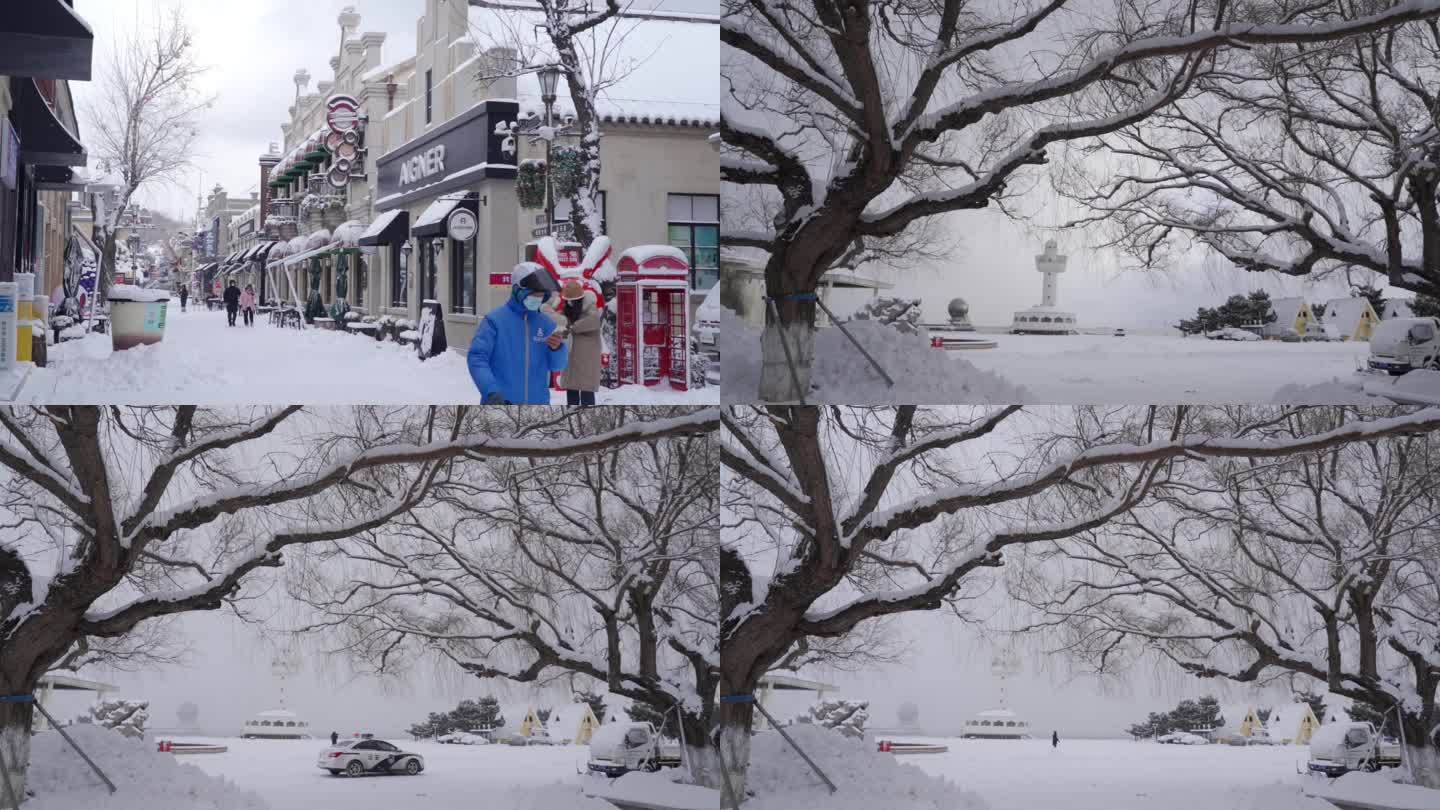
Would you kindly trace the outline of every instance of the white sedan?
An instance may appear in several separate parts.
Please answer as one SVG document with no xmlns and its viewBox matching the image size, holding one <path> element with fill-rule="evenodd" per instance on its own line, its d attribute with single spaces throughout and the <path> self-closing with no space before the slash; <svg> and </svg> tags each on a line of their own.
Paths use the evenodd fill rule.
<svg viewBox="0 0 1440 810">
<path fill-rule="evenodd" d="M 323 750 L 319 755 L 317 766 L 328 771 L 333 775 L 359 776 L 369 774 L 397 774 L 417 775 L 425 768 L 422 755 L 405 751 L 386 741 L 371 739 L 362 739 L 343 742 Z"/>
</svg>

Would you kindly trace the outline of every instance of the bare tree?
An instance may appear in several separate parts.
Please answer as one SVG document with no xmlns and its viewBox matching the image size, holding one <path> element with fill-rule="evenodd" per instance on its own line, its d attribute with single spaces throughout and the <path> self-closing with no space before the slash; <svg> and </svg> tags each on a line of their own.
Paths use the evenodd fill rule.
<svg viewBox="0 0 1440 810">
<path fill-rule="evenodd" d="M 823 274 L 859 240 L 895 236 L 928 217 L 991 205 L 1025 166 L 1043 163 L 1051 145 L 1103 135 L 1143 121 L 1185 94 L 1221 48 L 1329 41 L 1436 16 L 1440 3 L 1404 2 L 1345 20 L 1334 2 L 1275 5 L 1186 0 L 1152 3 L 1126 2 L 1090 12 L 1067 0 L 1037 0 L 983 10 L 961 0 L 900 6 L 856 0 L 778 6 L 761 0 L 727 0 L 723 24 L 722 181 L 759 188 L 780 202 L 772 223 L 759 231 L 725 229 L 722 243 L 767 251 L 766 292 L 778 308 L 763 334 L 762 401 L 794 401 L 806 392 L 813 353 L 814 293 Z M 793 390 L 781 336 L 798 359 L 800 391 Z"/>
<path fill-rule="evenodd" d="M 562 458 L 625 444 L 714 429 L 719 415 L 713 410 L 654 420 L 636 420 L 608 430 L 543 441 L 532 436 L 538 424 L 567 421 L 571 416 L 546 409 L 385 409 L 329 410 L 311 415 L 296 407 L 228 412 L 185 407 L 171 408 L 52 407 L 22 412 L 0 410 L 0 490 L 10 493 L 0 531 L 0 695 L 32 694 L 39 678 L 84 645 L 129 638 L 142 623 L 195 610 L 214 610 L 235 598 L 245 579 L 260 569 L 280 566 L 285 549 L 338 540 L 383 525 L 420 503 L 433 486 L 462 465 L 502 458 Z M 9 763 L 27 763 L 31 704 L 0 702 L 0 740 Z"/>
<path fill-rule="evenodd" d="M 1151 491 L 1168 483 L 1177 465 L 1204 458 L 1285 458 L 1292 454 L 1440 427 L 1440 413 L 1432 412 L 1348 424 L 1335 429 L 1275 437 L 1257 432 L 1276 415 L 1260 412 L 1249 422 L 1227 426 L 1208 411 L 1137 409 L 1134 428 L 1077 449 L 1053 428 L 1030 432 L 1015 424 L 1016 406 L 988 412 L 919 409 L 911 406 L 882 411 L 778 407 L 756 412 L 725 410 L 721 462 L 729 471 L 722 511 L 721 695 L 752 696 L 761 678 L 808 638 L 842 638 L 869 620 L 916 610 L 962 609 L 976 573 L 1002 564 L 1006 548 L 1062 539 L 1101 527 L 1143 502 Z M 721 752 L 732 783 L 742 791 L 753 704 L 721 701 Z M 959 465 L 954 458 L 968 446 L 978 452 L 993 447 L 980 464 Z M 1051 502 L 1079 504 L 1056 518 Z M 1102 493 L 1078 502 L 1072 493 Z M 1081 410 L 1076 419 L 1090 419 L 1093 411 Z"/>
<path fill-rule="evenodd" d="M 1160 112 L 1144 125 L 1117 131 L 1090 150 L 1105 170 L 1098 182 L 1077 171 L 1059 187 L 1097 212 L 1083 222 L 1109 221 L 1112 233 L 1105 243 L 1120 249 L 1139 266 L 1164 267 L 1195 243 L 1203 245 L 1242 269 L 1302 276 L 1359 270 L 1362 277 L 1346 280 L 1363 287 L 1378 273 L 1392 285 L 1432 297 L 1440 291 L 1440 169 L 1440 131 L 1435 122 L 1436 98 L 1431 89 L 1440 72 L 1440 25 L 1427 21 L 1332 43 L 1281 46 L 1225 53 L 1221 67 L 1198 81 L 1195 96 Z M 1356 11 L 1337 8 L 1336 15 L 1354 17 Z"/>
<path fill-rule="evenodd" d="M 102 173 L 119 179 L 117 195 L 94 226 L 102 251 L 99 293 L 103 295 L 114 279 L 118 229 L 138 190 L 159 183 L 173 182 L 189 169 L 198 132 L 198 117 L 214 100 L 199 93 L 196 84 L 205 69 L 199 64 L 192 34 L 178 4 L 167 10 L 156 10 L 151 20 L 143 22 L 137 17 L 132 31 L 117 40 L 99 83 L 99 95 L 88 111 L 94 134 L 90 146 Z"/>
<path fill-rule="evenodd" d="M 316 559 L 292 589 L 321 615 L 301 632 L 326 629 L 332 652 L 342 652 L 373 673 L 402 675 L 414 663 L 432 654 L 477 677 L 587 689 L 597 681 L 610 692 L 648 705 L 661 714 L 677 713 L 689 764 L 698 783 L 715 787 L 719 776 L 712 739 L 719 664 L 716 639 L 719 594 L 717 460 L 714 436 L 707 434 L 613 447 L 601 453 L 558 460 L 516 460 L 475 469 L 436 485 L 424 503 L 335 550 L 335 559 Z M 633 417 L 603 409 L 587 414 L 588 430 L 608 430 Z M 536 434 L 565 442 L 574 440 L 575 424 L 569 423 Z"/>
<path fill-rule="evenodd" d="M 601 120 L 597 110 L 600 93 L 636 68 L 635 58 L 621 56 L 621 46 L 633 22 L 622 21 L 619 0 L 603 0 L 603 5 L 584 0 L 535 0 L 535 10 L 526 10 L 514 3 L 494 0 L 469 0 L 470 5 L 493 10 L 495 30 L 474 32 L 483 45 L 504 47 L 516 53 L 514 64 L 502 65 L 490 64 L 481 69 L 485 77 L 526 74 L 546 65 L 560 66 L 574 110 L 582 163 L 582 179 L 571 198 L 570 218 L 577 241 L 588 248 L 596 237 L 603 235 L 600 180 L 601 166 Z M 536 29 L 542 30 L 543 43 L 537 41 Z"/>
<path fill-rule="evenodd" d="M 1440 508 L 1440 435 L 1421 431 L 1332 446 L 1280 460 L 1224 459 L 1189 465 L 1152 493 L 1147 502 L 1103 527 L 1027 551 L 1036 563 L 1017 579 L 1014 591 L 1044 615 L 1028 629 L 1044 630 L 1054 645 L 1099 674 L 1119 673 L 1140 660 L 1157 658 L 1196 676 L 1248 683 L 1302 677 L 1323 683 L 1329 691 L 1400 715 L 1410 764 L 1421 783 L 1440 787 L 1440 707 Z M 1370 414 L 1340 407 L 1285 414 L 1265 424 L 1248 408 L 1231 417 L 1254 426 L 1249 435 L 1267 441 L 1291 441 L 1300 436 L 1346 429 Z M 1067 506 L 1084 510 L 1086 500 L 1106 497 L 1102 488 L 1076 496 Z"/>
</svg>

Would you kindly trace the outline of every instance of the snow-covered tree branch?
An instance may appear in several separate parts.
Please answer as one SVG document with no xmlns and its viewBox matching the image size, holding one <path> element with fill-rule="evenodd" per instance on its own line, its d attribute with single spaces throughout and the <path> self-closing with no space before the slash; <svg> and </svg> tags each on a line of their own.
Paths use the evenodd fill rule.
<svg viewBox="0 0 1440 810">
<path fill-rule="evenodd" d="M 721 172 L 727 195 L 760 196 L 737 209 L 743 214 L 766 211 L 769 222 L 736 221 L 741 240 L 722 232 L 722 243 L 766 252 L 766 294 L 777 304 L 761 341 L 765 359 L 759 396 L 771 402 L 798 401 L 806 393 L 813 354 L 814 303 L 810 298 L 824 274 L 861 244 L 896 237 L 932 216 L 1004 203 L 1007 188 L 1058 144 L 1083 141 L 1138 125 L 1175 102 L 1216 69 L 1217 55 L 1231 49 L 1327 43 L 1440 16 L 1440 3 L 1412 0 L 1346 14 L 1347 5 L 1323 1 L 1294 8 L 1182 0 L 1160 3 L 1124 3 L 1100 13 L 1063 0 L 1040 0 L 982 8 L 951 0 L 893 15 L 886 4 L 821 0 L 801 6 L 780 6 L 761 0 L 727 0 L 723 24 L 722 131 L 726 153 Z M 798 392 L 783 354 L 782 335 L 800 367 Z"/>
</svg>

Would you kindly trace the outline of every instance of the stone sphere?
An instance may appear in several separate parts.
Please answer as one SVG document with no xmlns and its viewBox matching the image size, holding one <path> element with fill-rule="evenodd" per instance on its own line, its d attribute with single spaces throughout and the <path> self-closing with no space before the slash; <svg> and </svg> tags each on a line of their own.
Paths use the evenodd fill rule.
<svg viewBox="0 0 1440 810">
<path fill-rule="evenodd" d="M 968 317 L 969 305 L 963 298 L 953 298 L 949 303 L 948 308 L 949 317 L 953 320 L 962 320 Z"/>
</svg>

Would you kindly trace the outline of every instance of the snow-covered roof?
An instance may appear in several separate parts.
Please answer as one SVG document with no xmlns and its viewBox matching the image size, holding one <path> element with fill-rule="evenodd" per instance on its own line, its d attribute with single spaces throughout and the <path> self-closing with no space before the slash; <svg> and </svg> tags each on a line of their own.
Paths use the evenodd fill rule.
<svg viewBox="0 0 1440 810">
<path fill-rule="evenodd" d="M 350 220 L 336 227 L 332 237 L 334 244 L 341 247 L 358 247 L 358 240 L 365 231 L 364 225 L 355 220 Z"/>
<path fill-rule="evenodd" d="M 499 705 L 500 716 L 504 719 L 504 728 L 518 728 L 524 721 L 529 713 L 535 710 L 533 704 L 516 702 Z"/>
<path fill-rule="evenodd" d="M 412 225 L 412 230 L 429 225 L 433 225 L 445 219 L 461 202 L 461 196 L 440 198 L 431 204 Z"/>
<path fill-rule="evenodd" d="M 260 712 L 255 715 L 256 717 L 269 718 L 294 719 L 299 716 L 295 713 L 287 710 L 279 709 L 273 709 Z"/>
<path fill-rule="evenodd" d="M 1308 306 L 1303 298 L 1296 297 L 1275 299 L 1271 301 L 1271 306 L 1275 316 L 1275 325 L 1292 326 L 1301 311 Z"/>
<path fill-rule="evenodd" d="M 1307 703 L 1294 703 L 1278 707 L 1273 710 L 1266 725 L 1271 735 L 1283 738 L 1294 738 L 1300 729 L 1300 725 L 1307 715 L 1313 715 Z"/>
<path fill-rule="evenodd" d="M 993 709 L 977 713 L 976 717 L 991 718 L 1013 718 L 1018 716 L 1015 712 L 1004 709 Z"/>
<path fill-rule="evenodd" d="M 1402 318 L 1414 317 L 1413 309 L 1410 301 L 1406 299 L 1393 298 L 1385 300 L 1385 306 L 1383 315 L 1383 319 Z"/>
<path fill-rule="evenodd" d="M 554 709 L 545 725 L 552 736 L 573 738 L 579 730 L 582 721 L 587 713 L 591 713 L 589 705 L 583 702 L 566 705 Z"/>
<path fill-rule="evenodd" d="M 1324 320 L 1330 321 L 1343 328 L 1357 324 L 1367 309 L 1371 309 L 1373 318 L 1373 311 L 1367 298 L 1357 296 L 1332 299 L 1326 303 Z"/>
<path fill-rule="evenodd" d="M 719 83 L 715 79 L 720 67 L 718 19 L 696 18 L 665 20 L 615 17 L 577 37 L 583 62 L 601 62 L 600 80 L 609 84 L 598 92 L 597 111 L 605 121 L 714 127 L 719 121 Z M 517 97 L 521 114 L 543 114 L 538 77 L 532 73 L 517 78 Z M 483 32 L 495 29 L 497 11 L 472 5 L 469 12 L 472 29 Z M 574 113 L 565 82 L 561 81 L 555 110 L 562 116 Z M 553 59 L 547 41 L 537 48 L 536 60 Z M 539 13 L 506 11 L 507 19 L 515 20 L 517 15 L 532 16 L 540 23 Z M 534 26 L 514 26 L 530 33 Z"/>
</svg>

